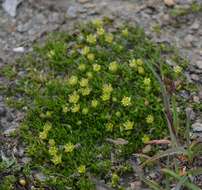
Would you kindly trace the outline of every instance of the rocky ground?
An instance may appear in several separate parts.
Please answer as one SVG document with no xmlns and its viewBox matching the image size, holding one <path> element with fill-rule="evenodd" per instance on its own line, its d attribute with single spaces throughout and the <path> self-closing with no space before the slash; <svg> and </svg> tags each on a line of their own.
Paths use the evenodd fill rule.
<svg viewBox="0 0 202 190">
<path fill-rule="evenodd" d="M 7 11 L 4 1 L 0 0 L 0 4 L 4 5 L 0 9 L 0 71 L 4 64 L 12 64 L 14 58 L 22 55 L 27 52 L 32 51 L 32 44 L 41 39 L 49 32 L 58 30 L 63 31 L 73 30 L 73 25 L 79 21 L 86 21 L 94 18 L 106 16 L 114 20 L 116 24 L 126 22 L 138 25 L 144 28 L 146 33 L 156 42 L 163 42 L 171 44 L 179 48 L 181 54 L 189 59 L 190 63 L 189 68 L 185 73 L 188 79 L 199 86 L 199 94 L 192 94 L 193 101 L 199 104 L 202 102 L 202 15 L 202 11 L 196 12 L 189 9 L 194 0 L 176 0 L 174 5 L 167 4 L 162 0 L 74 0 L 46 0 L 42 1 L 36 0 L 23 0 L 16 4 L 16 9 Z M 0 141 L 5 142 L 4 145 L 7 145 L 7 150 L 13 150 L 14 154 L 23 157 L 24 149 L 15 146 L 16 143 L 6 137 L 19 126 L 19 122 L 23 119 L 23 113 L 6 107 L 2 93 L 0 93 Z M 197 133 L 202 136 L 202 118 L 193 113 L 193 126 Z M 184 9 L 189 10 L 183 15 L 171 15 L 172 9 Z M 0 72 L 0 84 L 7 83 L 6 79 L 2 77 Z M 202 3 L 202 0 L 198 0 L 197 3 Z M 0 146 L 0 151 L 4 150 Z"/>
</svg>

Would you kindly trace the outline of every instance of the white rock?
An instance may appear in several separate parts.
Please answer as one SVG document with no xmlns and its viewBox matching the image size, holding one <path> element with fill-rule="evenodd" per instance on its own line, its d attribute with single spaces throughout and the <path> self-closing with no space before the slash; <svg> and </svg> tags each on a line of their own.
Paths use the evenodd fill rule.
<svg viewBox="0 0 202 190">
<path fill-rule="evenodd" d="M 202 132 L 202 123 L 197 122 L 193 124 L 192 127 L 193 131 L 196 132 Z"/>
<path fill-rule="evenodd" d="M 2 5 L 3 8 L 10 16 L 15 17 L 16 16 L 16 12 L 17 6 L 23 1 L 21 0 L 5 0 L 5 1 Z"/>
<path fill-rule="evenodd" d="M 25 48 L 23 47 L 15 47 L 17 48 L 13 48 L 13 52 L 19 53 L 23 53 L 25 50 Z"/>
</svg>

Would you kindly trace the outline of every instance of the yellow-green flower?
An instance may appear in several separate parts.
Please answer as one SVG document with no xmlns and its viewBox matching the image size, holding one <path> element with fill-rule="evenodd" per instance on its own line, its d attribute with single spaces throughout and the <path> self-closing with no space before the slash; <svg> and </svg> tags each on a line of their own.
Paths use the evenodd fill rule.
<svg viewBox="0 0 202 190">
<path fill-rule="evenodd" d="M 117 187 L 118 184 L 120 180 L 120 177 L 115 173 L 112 174 L 111 184 L 113 188 Z"/>
<path fill-rule="evenodd" d="M 95 55 L 93 53 L 89 53 L 88 55 L 87 53 L 87 58 L 89 61 L 93 61 L 95 59 Z"/>
<path fill-rule="evenodd" d="M 82 63 L 80 65 L 79 63 L 78 69 L 81 71 L 85 71 L 86 67 L 86 65 Z"/>
<path fill-rule="evenodd" d="M 69 110 L 70 109 L 66 106 L 65 105 L 62 109 L 63 114 L 64 113 L 67 113 Z"/>
<path fill-rule="evenodd" d="M 177 75 L 181 73 L 182 71 L 182 67 L 178 66 L 174 66 L 174 71 Z"/>
<path fill-rule="evenodd" d="M 50 122 L 46 122 L 44 126 L 44 131 L 48 132 L 49 131 L 51 130 L 52 126 L 52 124 Z"/>
<path fill-rule="evenodd" d="M 142 75 L 146 74 L 145 73 L 144 68 L 142 66 L 138 66 L 138 73 Z"/>
<path fill-rule="evenodd" d="M 128 34 L 128 29 L 127 28 L 123 30 L 122 31 L 122 35 L 126 37 L 127 37 L 129 33 Z"/>
<path fill-rule="evenodd" d="M 81 111 L 80 110 L 80 105 L 79 104 L 75 104 L 75 105 L 71 107 L 71 111 L 74 113 Z"/>
<path fill-rule="evenodd" d="M 97 27 L 101 27 L 103 25 L 103 21 L 99 19 L 96 19 L 92 21 L 93 25 L 95 25 Z"/>
<path fill-rule="evenodd" d="M 111 95 L 108 93 L 103 93 L 105 94 L 102 94 L 101 98 L 104 102 L 105 101 L 109 100 Z"/>
<path fill-rule="evenodd" d="M 103 26 L 103 21 L 99 19 L 96 19 L 92 21 L 92 24 L 97 27 L 99 27 Z"/>
<path fill-rule="evenodd" d="M 72 86 L 76 85 L 78 81 L 78 77 L 76 76 L 71 76 L 68 80 L 68 84 Z"/>
<path fill-rule="evenodd" d="M 94 99 L 93 101 L 92 99 L 91 105 L 94 109 L 95 108 L 98 106 L 98 101 Z"/>
<path fill-rule="evenodd" d="M 108 123 L 104 126 L 106 126 L 106 130 L 110 132 L 114 131 L 113 130 L 113 124 L 112 123 Z"/>
<path fill-rule="evenodd" d="M 149 142 L 150 140 L 149 136 L 148 135 L 144 135 L 142 138 L 142 142 L 145 144 Z"/>
<path fill-rule="evenodd" d="M 89 85 L 88 84 L 89 80 L 85 78 L 82 78 L 79 83 L 81 87 L 85 87 Z"/>
<path fill-rule="evenodd" d="M 70 96 L 69 94 L 69 102 L 72 103 L 76 104 L 79 100 L 80 96 L 79 95 L 75 90 Z"/>
<path fill-rule="evenodd" d="M 82 114 L 86 115 L 87 113 L 88 115 L 89 109 L 87 108 L 83 108 L 82 110 Z"/>
<path fill-rule="evenodd" d="M 143 61 L 141 59 L 137 59 L 136 62 L 138 66 L 142 66 L 143 65 Z"/>
<path fill-rule="evenodd" d="M 81 51 L 82 56 L 83 55 L 87 55 L 90 51 L 90 48 L 87 46 L 85 46 Z"/>
<path fill-rule="evenodd" d="M 111 84 L 104 84 L 102 88 L 103 92 L 103 94 L 110 94 L 113 90 L 113 88 Z"/>
<path fill-rule="evenodd" d="M 97 35 L 102 36 L 100 35 L 104 35 L 105 31 L 103 27 L 99 27 L 98 29 L 97 27 Z"/>
<path fill-rule="evenodd" d="M 126 107 L 127 106 L 128 106 L 132 105 L 131 101 L 131 97 L 124 96 L 121 101 L 122 105 Z"/>
<path fill-rule="evenodd" d="M 50 146 L 54 146 L 55 144 L 55 140 L 53 139 L 49 139 L 49 142 L 48 142 Z"/>
<path fill-rule="evenodd" d="M 58 148 L 57 150 L 56 145 L 55 147 L 54 145 L 49 148 L 49 153 L 52 157 L 53 156 L 57 155 L 58 151 Z"/>
<path fill-rule="evenodd" d="M 47 131 L 43 131 L 39 133 L 39 138 L 43 140 L 47 139 L 48 134 Z"/>
<path fill-rule="evenodd" d="M 91 44 L 95 44 L 96 42 L 96 35 L 89 34 L 87 37 L 86 41 Z"/>
<path fill-rule="evenodd" d="M 113 72 L 116 72 L 118 68 L 118 65 L 116 61 L 114 61 L 110 63 L 109 66 L 109 70 Z"/>
<path fill-rule="evenodd" d="M 127 120 L 124 124 L 123 122 L 123 126 L 125 130 L 132 130 L 134 126 L 134 122 Z"/>
<path fill-rule="evenodd" d="M 98 64 L 93 64 L 93 70 L 97 72 L 99 72 L 101 70 L 101 66 Z"/>
<path fill-rule="evenodd" d="M 84 174 L 86 171 L 86 166 L 84 165 L 80 165 L 77 169 L 77 170 L 80 174 Z"/>
<path fill-rule="evenodd" d="M 150 86 L 151 84 L 151 79 L 149 78 L 144 78 L 144 81 L 143 82 L 145 86 Z"/>
<path fill-rule="evenodd" d="M 149 115 L 146 117 L 146 121 L 148 124 L 152 124 L 154 122 L 154 118 L 153 115 L 149 114 L 151 115 Z"/>
<path fill-rule="evenodd" d="M 89 79 L 92 79 L 93 77 L 93 73 L 91 72 L 87 72 L 86 75 Z"/>
<path fill-rule="evenodd" d="M 85 87 L 87 88 L 81 88 L 80 91 L 83 96 L 86 96 L 90 94 L 91 90 L 89 87 Z"/>
<path fill-rule="evenodd" d="M 65 150 L 63 150 L 67 153 L 69 153 L 73 152 L 73 151 L 75 147 L 75 145 L 70 142 L 71 143 L 67 143 L 64 147 Z"/>
<path fill-rule="evenodd" d="M 54 155 L 52 159 L 51 159 L 54 164 L 57 165 L 62 163 L 62 155 L 61 154 L 59 155 Z"/>
<path fill-rule="evenodd" d="M 136 69 L 137 68 L 137 64 L 136 59 L 133 59 L 129 61 L 129 66 L 132 68 Z"/>
<path fill-rule="evenodd" d="M 119 111 L 118 111 L 114 114 L 118 117 L 122 116 L 121 115 L 121 112 Z"/>
<path fill-rule="evenodd" d="M 110 33 L 106 34 L 105 35 L 105 41 L 111 44 L 113 41 L 113 35 Z"/>
<path fill-rule="evenodd" d="M 55 51 L 54 50 L 50 50 L 47 54 L 48 58 L 50 58 L 50 59 L 54 57 L 55 55 Z"/>
</svg>

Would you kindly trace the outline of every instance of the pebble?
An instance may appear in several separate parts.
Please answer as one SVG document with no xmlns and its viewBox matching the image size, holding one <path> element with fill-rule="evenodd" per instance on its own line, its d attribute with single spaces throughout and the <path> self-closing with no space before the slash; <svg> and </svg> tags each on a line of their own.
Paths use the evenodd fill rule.
<svg viewBox="0 0 202 190">
<path fill-rule="evenodd" d="M 200 77 L 199 79 L 199 75 L 193 74 L 190 75 L 192 80 L 197 81 L 199 81 Z"/>
<path fill-rule="evenodd" d="M 89 0 L 78 0 L 79 3 L 83 4 L 89 2 Z"/>
<path fill-rule="evenodd" d="M 193 124 L 192 123 L 192 128 L 194 132 L 202 132 L 202 123 L 197 122 Z"/>
<path fill-rule="evenodd" d="M 196 60 L 196 66 L 200 69 L 202 69 L 202 60 L 198 60 L 197 62 Z"/>
<path fill-rule="evenodd" d="M 72 18 L 76 18 L 77 16 L 78 8 L 75 6 L 70 6 L 67 10 L 66 15 L 67 17 Z"/>
<path fill-rule="evenodd" d="M 3 8 L 10 16 L 15 17 L 16 15 L 16 10 L 18 6 L 22 1 L 23 0 L 5 0 L 5 1 L 2 5 Z"/>
<path fill-rule="evenodd" d="M 5 107 L 4 106 L 0 106 L 0 117 L 4 117 L 6 115 L 6 111 L 7 111 Z"/>
<path fill-rule="evenodd" d="M 13 48 L 13 52 L 20 53 L 21 53 L 25 52 L 25 48 L 23 47 L 15 47 L 17 48 Z"/>
<path fill-rule="evenodd" d="M 200 26 L 200 23 L 197 21 L 196 21 L 191 25 L 190 29 L 194 30 L 198 30 Z"/>
</svg>

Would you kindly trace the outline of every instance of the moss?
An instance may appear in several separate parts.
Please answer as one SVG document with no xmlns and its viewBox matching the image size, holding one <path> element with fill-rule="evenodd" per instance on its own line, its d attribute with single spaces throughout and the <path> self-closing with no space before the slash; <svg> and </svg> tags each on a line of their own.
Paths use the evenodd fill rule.
<svg viewBox="0 0 202 190">
<path fill-rule="evenodd" d="M 65 189 L 69 187 L 76 190 L 95 189 L 89 176 L 96 175 L 120 189 L 119 181 L 113 168 L 114 163 L 111 157 L 112 153 L 115 158 L 125 160 L 135 151 L 143 147 L 145 134 L 150 139 L 164 138 L 168 133 L 159 84 L 147 64 L 161 70 L 164 78 L 169 78 L 170 81 L 178 79 L 183 81 L 184 77 L 165 64 L 164 55 L 169 53 L 173 55 L 172 49 L 152 42 L 146 37 L 142 29 L 128 26 L 124 26 L 110 32 L 111 23 L 107 19 L 99 21 L 80 26 L 74 34 L 63 33 L 51 35 L 44 46 L 35 46 L 33 53 L 18 61 L 18 74 L 21 70 L 26 74 L 17 76 L 16 86 L 9 91 L 9 101 L 17 97 L 23 97 L 20 102 L 14 103 L 10 101 L 10 104 L 19 107 L 28 107 L 27 115 L 20 131 L 20 137 L 27 147 L 27 154 L 33 158 L 29 169 L 35 168 L 42 171 L 47 177 L 45 184 L 55 189 Z M 107 138 L 116 139 L 121 138 L 127 141 L 128 145 L 114 145 L 107 142 Z M 176 55 L 172 58 L 183 69 L 185 62 Z"/>
</svg>

